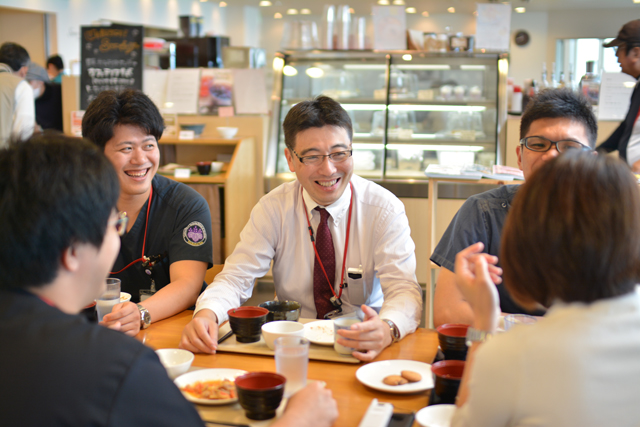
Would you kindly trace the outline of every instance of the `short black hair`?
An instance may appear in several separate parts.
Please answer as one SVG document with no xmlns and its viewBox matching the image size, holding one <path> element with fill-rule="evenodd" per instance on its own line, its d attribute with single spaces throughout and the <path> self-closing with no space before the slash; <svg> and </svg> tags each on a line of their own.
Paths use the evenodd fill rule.
<svg viewBox="0 0 640 427">
<path fill-rule="evenodd" d="M 119 182 L 114 168 L 98 147 L 86 140 L 67 136 L 56 132 L 47 131 L 24 141 L 14 141 L 0 151 L 0 218 L 0 289 L 36 287 L 50 284 L 58 274 L 62 253 L 74 243 L 88 243 L 98 248 L 102 245 L 108 222 L 119 196 Z"/>
<path fill-rule="evenodd" d="M 135 125 L 145 131 L 147 135 L 155 136 L 156 141 L 160 140 L 164 127 L 164 121 L 157 107 L 149 97 L 139 90 L 128 89 L 120 92 L 112 91 L 102 91 L 89 105 L 82 119 L 82 135 L 103 149 L 108 141 L 113 137 L 114 127 L 118 125 Z"/>
<path fill-rule="evenodd" d="M 593 149 L 595 149 L 597 134 L 597 121 L 588 100 L 582 94 L 577 94 L 566 88 L 559 88 L 557 89 L 546 89 L 541 91 L 529 101 L 523 114 L 521 119 L 520 132 L 520 139 L 524 138 L 527 134 L 532 123 L 537 120 L 544 119 L 564 118 L 582 123 L 586 130 L 589 146 Z"/>
<path fill-rule="evenodd" d="M 54 55 L 50 57 L 49 57 L 47 61 L 47 66 L 50 64 L 54 65 L 58 71 L 65 69 L 64 68 L 64 64 L 62 58 L 58 55 Z"/>
<path fill-rule="evenodd" d="M 297 134 L 309 128 L 320 128 L 327 125 L 341 127 L 347 132 L 350 141 L 352 141 L 353 132 L 351 119 L 346 111 L 340 104 L 331 98 L 326 96 L 319 96 L 313 99 L 301 102 L 293 106 L 284 119 L 283 126 L 286 146 L 291 149 L 295 149 L 295 142 Z"/>
<path fill-rule="evenodd" d="M 23 67 L 28 65 L 30 61 L 30 57 L 26 49 L 20 45 L 12 42 L 4 42 L 0 47 L 0 63 L 4 63 L 8 65 L 14 72 L 19 71 Z"/>
</svg>

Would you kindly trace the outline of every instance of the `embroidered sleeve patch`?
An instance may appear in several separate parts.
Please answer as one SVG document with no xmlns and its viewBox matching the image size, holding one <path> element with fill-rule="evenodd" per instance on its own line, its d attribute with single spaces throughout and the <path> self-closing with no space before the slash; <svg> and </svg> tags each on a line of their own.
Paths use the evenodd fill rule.
<svg viewBox="0 0 640 427">
<path fill-rule="evenodd" d="M 204 227 L 200 222 L 194 221 L 184 228 L 183 233 L 183 238 L 186 243 L 192 246 L 197 247 L 203 245 L 207 240 L 206 231 Z"/>
</svg>

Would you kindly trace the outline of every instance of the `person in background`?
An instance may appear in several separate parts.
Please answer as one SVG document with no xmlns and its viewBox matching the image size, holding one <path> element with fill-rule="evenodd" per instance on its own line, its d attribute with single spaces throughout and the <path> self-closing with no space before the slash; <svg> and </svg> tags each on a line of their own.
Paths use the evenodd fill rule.
<svg viewBox="0 0 640 427">
<path fill-rule="evenodd" d="M 119 218 L 116 208 L 120 190 L 117 174 L 110 163 L 96 146 L 88 141 L 55 133 L 44 133 L 0 151 L 0 208 L 2 215 L 0 228 L 0 342 L 6 351 L 0 352 L 0 375 L 3 384 L 0 392 L 3 425 L 30 427 L 45 426 L 81 427 L 92 425 L 125 427 L 130 426 L 205 426 L 192 403 L 188 402 L 169 377 L 154 351 L 138 341 L 123 334 L 88 322 L 79 312 L 104 291 L 106 278 L 119 250 L 124 221 Z M 330 392 L 315 381 L 291 398 L 281 418 L 271 425 L 275 427 L 330 427 L 337 417 L 337 405 Z"/>
<path fill-rule="evenodd" d="M 37 126 L 42 130 L 51 129 L 63 132 L 62 100 L 61 85 L 50 83 L 46 70 L 42 67 L 32 62 L 30 62 L 26 76 L 26 79 L 33 89 L 35 101 L 35 114 Z"/>
<path fill-rule="evenodd" d="M 26 49 L 15 43 L 7 42 L 0 45 L 0 148 L 6 145 L 10 138 L 28 138 L 33 134 L 35 123 L 35 110 L 33 92 L 30 86 L 24 79 L 27 73 L 30 58 Z"/>
<path fill-rule="evenodd" d="M 640 90 L 637 81 L 632 94 L 629 109 L 625 118 L 615 131 L 601 144 L 596 149 L 601 152 L 611 152 L 617 150 L 621 158 L 625 160 L 635 173 L 640 173 L 640 123 L 638 119 L 640 108 Z M 616 38 L 603 46 L 616 48 L 616 56 L 621 67 L 621 71 L 631 76 L 637 80 L 640 76 L 640 19 L 636 19 L 625 24 L 620 30 Z"/>
<path fill-rule="evenodd" d="M 58 55 L 54 55 L 49 57 L 47 61 L 47 72 L 51 81 L 52 82 L 58 84 L 62 84 L 62 77 L 64 74 L 64 64 L 62 58 Z"/>
<path fill-rule="evenodd" d="M 517 426 L 529 425 L 563 427 L 637 426 L 640 415 L 637 394 L 640 375 L 640 293 L 635 286 L 640 280 L 640 194 L 636 180 L 622 160 L 606 156 L 596 156 L 585 153 L 573 153 L 555 158 L 540 166 L 518 191 L 504 228 L 501 252 L 504 282 L 512 296 L 524 307 L 549 306 L 547 314 L 532 325 L 517 325 L 504 334 L 495 335 L 498 322 L 499 297 L 480 242 L 462 251 L 456 257 L 455 280 L 460 291 L 471 305 L 473 321 L 466 340 L 471 343 L 457 400 L 458 408 L 451 423 L 452 427 Z"/>
<path fill-rule="evenodd" d="M 464 203 L 451 222 L 430 258 L 435 263 L 441 266 L 437 281 L 434 302 L 434 324 L 454 323 L 471 324 L 472 312 L 469 304 L 463 297 L 455 285 L 454 264 L 456 254 L 473 243 L 482 242 L 485 251 L 491 256 L 490 269 L 491 273 L 497 265 L 503 226 L 514 198 L 519 190 L 520 185 L 505 185 L 471 197 Z M 520 131 L 520 144 L 516 149 L 518 165 L 527 180 L 537 168 L 547 161 L 563 153 L 573 151 L 590 151 L 594 148 L 597 134 L 597 123 L 589 103 L 583 96 L 572 93 L 569 89 L 547 89 L 532 98 L 522 116 Z M 504 313 L 527 313 L 537 315 L 545 314 L 543 309 L 528 310 L 513 301 L 505 285 L 496 287 L 500 297 L 500 310 Z M 495 275 L 496 282 L 500 284 L 500 278 Z"/>
<path fill-rule="evenodd" d="M 129 220 L 126 232 L 122 237 L 122 246 L 110 275 L 121 280 L 121 290 L 131 294 L 131 302 L 119 304 L 103 319 L 106 325 L 120 324 L 123 332 L 133 335 L 150 324 L 180 312 L 194 305 L 203 288 L 206 270 L 212 266 L 211 221 L 209 206 L 203 197 L 186 185 L 156 174 L 160 161 L 159 142 L 164 126 L 163 119 L 154 103 L 143 92 L 129 89 L 121 92 L 103 91 L 88 106 L 82 121 L 82 135 L 101 148 L 116 170 L 121 189 L 117 205 L 119 212 L 125 212 Z M 151 295 L 145 300 L 143 295 Z"/>
<path fill-rule="evenodd" d="M 283 124 L 286 145 L 285 154 L 290 170 L 296 174 L 296 180 L 282 185 L 263 197 L 255 207 L 234 251 L 227 259 L 223 270 L 199 298 L 194 318 L 184 329 L 181 346 L 192 351 L 210 353 L 216 351 L 218 326 L 227 319 L 227 311 L 244 303 L 251 295 L 255 280 L 267 274 L 273 261 L 273 274 L 277 297 L 282 300 L 294 300 L 302 305 L 301 316 L 322 318 L 339 307 L 345 312 L 359 308 L 364 312 L 363 322 L 353 325 L 350 330 L 340 330 L 339 343 L 347 347 L 359 349 L 351 354 L 361 360 L 372 360 L 385 348 L 416 329 L 421 319 L 422 294 L 415 275 L 415 249 L 403 203 L 393 194 L 376 184 L 353 174 L 351 118 L 339 103 L 325 96 L 296 104 L 288 113 Z"/>
</svg>

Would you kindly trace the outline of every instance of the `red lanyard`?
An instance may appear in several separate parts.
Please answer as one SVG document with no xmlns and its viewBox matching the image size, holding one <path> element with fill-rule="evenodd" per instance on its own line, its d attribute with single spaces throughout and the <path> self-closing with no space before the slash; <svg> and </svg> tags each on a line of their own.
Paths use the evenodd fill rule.
<svg viewBox="0 0 640 427">
<path fill-rule="evenodd" d="M 328 283 L 332 293 L 339 301 L 343 292 L 344 282 L 344 277 L 346 262 L 350 230 L 351 219 L 353 198 L 353 194 L 354 192 L 352 183 L 350 182 L 351 195 L 349 209 L 348 222 L 347 226 L 343 260 L 339 289 L 340 288 L 339 294 L 336 295 L 332 281 L 329 279 L 321 260 L 317 251 L 314 237 L 308 214 L 308 211 L 303 197 L 302 199 L 307 221 L 310 237 L 316 257 Z"/>
<path fill-rule="evenodd" d="M 152 198 L 153 188 L 151 185 L 146 216 L 145 231 L 143 241 L 142 253 L 141 258 L 135 260 L 130 263 L 122 269 L 116 272 L 110 272 L 111 275 L 120 273 L 128 268 L 137 262 L 141 262 L 145 260 L 145 256 L 144 255 L 146 243 L 147 229 L 149 221 L 149 215 Z"/>
</svg>

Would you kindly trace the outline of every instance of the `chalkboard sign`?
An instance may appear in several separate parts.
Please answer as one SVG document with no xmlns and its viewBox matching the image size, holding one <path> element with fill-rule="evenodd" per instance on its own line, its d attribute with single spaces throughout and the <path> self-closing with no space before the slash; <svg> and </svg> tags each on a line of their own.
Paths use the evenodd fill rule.
<svg viewBox="0 0 640 427">
<path fill-rule="evenodd" d="M 131 88 L 142 90 L 142 82 L 143 60 L 142 56 L 143 34 L 143 26 L 112 25 L 111 26 L 81 27 L 81 58 L 80 101 L 81 110 L 85 110 L 91 101 L 101 92 L 105 90 L 113 90 L 120 91 L 124 89 Z"/>
</svg>

